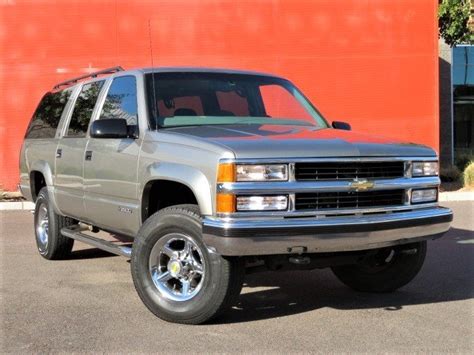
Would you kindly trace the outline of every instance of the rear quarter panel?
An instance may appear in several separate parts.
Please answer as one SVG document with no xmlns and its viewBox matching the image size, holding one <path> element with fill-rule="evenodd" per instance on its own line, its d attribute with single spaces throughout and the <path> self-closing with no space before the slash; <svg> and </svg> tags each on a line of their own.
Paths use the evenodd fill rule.
<svg viewBox="0 0 474 355">
<path fill-rule="evenodd" d="M 33 171 L 37 171 L 43 174 L 47 186 L 54 186 L 55 160 L 55 153 L 60 139 L 55 138 L 49 139 L 26 139 L 23 144 L 20 157 L 20 187 L 24 197 L 29 200 L 33 200 L 30 177 Z"/>
<path fill-rule="evenodd" d="M 30 178 L 32 171 L 38 171 L 42 173 L 45 178 L 46 186 L 54 187 L 55 175 L 55 157 L 57 148 L 63 132 L 73 108 L 73 104 L 80 88 L 79 84 L 66 89 L 71 92 L 69 99 L 65 106 L 53 138 L 26 138 L 26 134 L 21 148 L 19 165 L 20 171 L 20 189 L 24 197 L 28 200 L 33 201 Z"/>
</svg>

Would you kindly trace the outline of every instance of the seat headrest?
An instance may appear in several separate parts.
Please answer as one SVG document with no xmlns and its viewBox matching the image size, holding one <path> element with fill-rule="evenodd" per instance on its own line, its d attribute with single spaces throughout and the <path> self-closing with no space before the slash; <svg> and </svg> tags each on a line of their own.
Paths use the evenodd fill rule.
<svg viewBox="0 0 474 355">
<path fill-rule="evenodd" d="M 197 116 L 197 112 L 192 109 L 186 108 L 179 108 L 175 110 L 173 115 L 176 116 Z"/>
</svg>

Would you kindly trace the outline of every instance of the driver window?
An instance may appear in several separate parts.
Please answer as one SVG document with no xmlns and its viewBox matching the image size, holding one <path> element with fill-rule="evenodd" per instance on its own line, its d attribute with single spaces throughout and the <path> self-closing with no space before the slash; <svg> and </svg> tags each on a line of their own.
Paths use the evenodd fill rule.
<svg viewBox="0 0 474 355">
<path fill-rule="evenodd" d="M 107 94 L 99 119 L 111 119 L 109 118 L 124 119 L 127 121 L 127 125 L 132 126 L 138 125 L 137 101 L 136 78 L 133 76 L 122 76 L 114 79 Z"/>
</svg>

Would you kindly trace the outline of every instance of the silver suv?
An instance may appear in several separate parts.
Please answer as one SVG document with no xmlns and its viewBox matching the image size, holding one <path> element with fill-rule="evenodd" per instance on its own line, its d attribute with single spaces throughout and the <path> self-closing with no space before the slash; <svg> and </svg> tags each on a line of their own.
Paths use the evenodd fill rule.
<svg viewBox="0 0 474 355">
<path fill-rule="evenodd" d="M 438 205 L 438 162 L 435 152 L 428 147 L 351 132 L 349 124 L 341 122 L 328 123 L 306 97 L 288 80 L 274 75 L 231 70 L 192 68 L 143 69 L 124 71 L 118 66 L 61 83 L 44 96 L 30 123 L 21 152 L 21 189 L 25 197 L 36 202 L 34 223 L 38 251 L 46 259 L 66 258 L 71 252 L 74 239 L 130 258 L 133 281 L 141 300 L 157 316 L 167 321 L 195 324 L 211 319 L 236 302 L 246 273 L 262 270 L 312 269 L 330 267 L 343 283 L 356 290 L 366 292 L 391 292 L 410 282 L 420 270 L 426 254 L 426 241 L 442 236 L 449 228 L 453 212 Z"/>
</svg>

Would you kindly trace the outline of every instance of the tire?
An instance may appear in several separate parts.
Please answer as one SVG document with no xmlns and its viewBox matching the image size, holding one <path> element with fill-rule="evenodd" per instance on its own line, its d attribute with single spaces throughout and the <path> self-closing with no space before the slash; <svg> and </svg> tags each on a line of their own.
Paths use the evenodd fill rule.
<svg viewBox="0 0 474 355">
<path fill-rule="evenodd" d="M 242 288 L 244 271 L 243 262 L 238 258 L 225 258 L 207 249 L 202 240 L 202 232 L 200 214 L 197 205 L 176 205 L 159 211 L 148 218 L 140 229 L 132 249 L 131 270 L 134 284 L 139 296 L 148 309 L 158 317 L 169 322 L 188 324 L 200 324 L 216 317 L 236 302 Z"/>
<path fill-rule="evenodd" d="M 332 267 L 332 270 L 339 280 L 351 288 L 357 291 L 375 293 L 385 293 L 392 292 L 404 286 L 414 279 L 420 270 L 423 264 L 426 255 L 427 245 L 426 241 L 390 248 L 385 248 L 376 250 L 359 263 L 354 265 L 347 265 Z"/>
<path fill-rule="evenodd" d="M 73 219 L 56 214 L 49 200 L 48 192 L 46 187 L 43 187 L 40 191 L 36 200 L 34 219 L 36 242 L 40 255 L 49 260 L 54 260 L 67 258 L 70 254 L 73 247 L 74 241 L 73 239 L 63 236 L 60 232 L 63 227 L 75 224 Z"/>
</svg>

